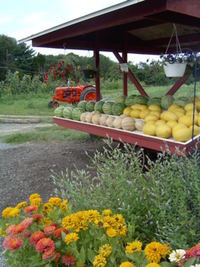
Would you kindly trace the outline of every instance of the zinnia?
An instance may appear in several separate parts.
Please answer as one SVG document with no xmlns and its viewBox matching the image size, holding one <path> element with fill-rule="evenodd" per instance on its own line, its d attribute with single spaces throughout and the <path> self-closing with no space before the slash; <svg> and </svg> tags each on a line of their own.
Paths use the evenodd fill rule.
<svg viewBox="0 0 200 267">
<path fill-rule="evenodd" d="M 128 262 L 124 262 L 120 264 L 120 267 L 135 267 L 135 265 L 130 262 L 126 261 Z"/>
<path fill-rule="evenodd" d="M 131 254 L 135 253 L 136 252 L 140 252 L 142 249 L 142 242 L 138 241 L 134 241 L 136 242 L 131 242 L 127 244 L 126 249 L 126 253 Z"/>
<path fill-rule="evenodd" d="M 75 263 L 75 257 L 73 255 L 67 254 L 63 256 L 62 259 L 62 264 L 66 266 L 74 265 Z"/>
<path fill-rule="evenodd" d="M 38 207 L 36 206 L 29 206 L 25 208 L 24 211 L 26 214 L 31 213 L 32 213 L 38 210 Z"/>
<path fill-rule="evenodd" d="M 15 237 L 7 236 L 9 237 L 6 237 L 3 243 L 4 247 L 10 250 L 14 251 L 22 247 L 23 243 L 22 239 Z"/>
<path fill-rule="evenodd" d="M 30 240 L 31 245 L 36 245 L 39 240 L 45 237 L 45 234 L 41 231 L 37 231 L 35 232 L 31 235 Z"/>
<path fill-rule="evenodd" d="M 39 240 L 36 245 L 36 251 L 40 253 L 44 252 L 50 249 L 56 250 L 55 249 L 55 245 L 52 239 L 48 238 L 43 238 Z"/>
</svg>

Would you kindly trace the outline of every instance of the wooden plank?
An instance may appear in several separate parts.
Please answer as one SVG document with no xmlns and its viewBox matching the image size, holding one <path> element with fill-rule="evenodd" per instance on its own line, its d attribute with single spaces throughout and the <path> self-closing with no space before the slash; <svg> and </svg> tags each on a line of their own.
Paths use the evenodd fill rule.
<svg viewBox="0 0 200 267">
<path fill-rule="evenodd" d="M 184 76 L 179 79 L 178 80 L 170 89 L 166 94 L 167 95 L 174 95 L 181 86 L 186 82 L 189 77 L 188 73 L 187 75 L 186 73 Z"/>
<path fill-rule="evenodd" d="M 186 14 L 186 15 L 198 18 L 200 18 L 200 1 L 198 0 L 168 0 L 167 3 L 167 8 L 168 10 L 184 14 Z"/>
<path fill-rule="evenodd" d="M 138 132 L 132 132 L 119 129 L 116 129 L 98 125 L 76 121 L 71 120 L 62 118 L 54 117 L 54 122 L 58 125 L 67 128 L 80 131 L 99 136 L 107 138 L 111 138 L 114 140 L 132 144 L 137 145 L 141 147 L 148 148 L 157 151 L 169 151 L 174 154 L 174 153 L 179 155 L 184 154 L 190 154 L 192 147 L 192 140 L 188 142 L 184 143 L 178 142 L 168 139 L 164 139 L 156 137 L 148 136 Z M 194 141 L 194 147 L 198 142 L 199 138 L 195 137 Z"/>
<path fill-rule="evenodd" d="M 136 88 L 140 93 L 140 94 L 144 96 L 148 96 L 148 95 L 145 91 L 144 89 L 138 81 L 134 75 L 129 68 L 128 72 L 128 76 L 129 78 L 133 83 L 136 87 Z M 119 54 L 118 52 L 114 51 L 113 52 L 115 56 L 118 60 L 120 64 L 123 63 L 125 63 L 123 59 Z"/>
</svg>

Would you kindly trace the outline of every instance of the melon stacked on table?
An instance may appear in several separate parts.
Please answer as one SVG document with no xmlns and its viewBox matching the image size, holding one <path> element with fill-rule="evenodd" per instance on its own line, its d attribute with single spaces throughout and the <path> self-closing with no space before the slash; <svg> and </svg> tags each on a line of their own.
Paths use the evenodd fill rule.
<svg viewBox="0 0 200 267">
<path fill-rule="evenodd" d="M 196 97 L 195 105 L 194 128 L 193 125 L 193 117 L 194 101 L 184 97 L 182 97 L 175 99 L 171 96 L 165 96 L 161 98 L 156 97 L 154 98 L 148 98 L 144 96 L 138 96 L 132 95 L 128 97 L 120 96 L 113 101 L 111 100 L 101 100 L 97 102 L 91 101 L 88 102 L 82 101 L 75 107 L 71 105 L 67 105 L 66 107 L 58 107 L 55 111 L 56 116 L 65 118 L 103 126 L 131 131 L 137 130 L 142 131 L 145 135 L 155 136 L 167 139 L 173 137 L 175 141 L 180 141 L 184 142 L 192 138 L 192 132 L 194 136 L 200 134 L 200 100 Z"/>
</svg>

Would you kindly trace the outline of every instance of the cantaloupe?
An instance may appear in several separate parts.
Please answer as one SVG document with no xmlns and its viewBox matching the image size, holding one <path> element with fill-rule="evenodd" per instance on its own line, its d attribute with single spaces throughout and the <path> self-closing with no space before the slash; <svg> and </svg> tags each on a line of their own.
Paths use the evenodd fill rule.
<svg viewBox="0 0 200 267">
<path fill-rule="evenodd" d="M 125 118 L 123 118 L 122 123 L 122 128 L 125 130 L 131 131 L 135 130 L 135 122 L 133 118 L 127 117 Z"/>
</svg>

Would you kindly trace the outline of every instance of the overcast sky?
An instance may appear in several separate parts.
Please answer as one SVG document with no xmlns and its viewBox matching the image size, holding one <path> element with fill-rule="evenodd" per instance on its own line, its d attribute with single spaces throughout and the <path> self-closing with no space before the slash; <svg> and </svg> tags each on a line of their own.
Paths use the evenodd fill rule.
<svg viewBox="0 0 200 267">
<path fill-rule="evenodd" d="M 4 34 L 8 36 L 16 38 L 18 40 L 39 32 L 49 28 L 68 21 L 76 18 L 90 13 L 107 7 L 113 5 L 123 2 L 125 0 L 58 0 L 54 1 L 50 0 L 0 0 L 0 34 Z M 68 52 L 61 49 L 37 49 L 33 48 L 37 51 L 44 54 L 54 54 L 63 53 L 67 54 Z M 149 56 L 139 56 L 133 55 L 129 56 L 129 60 L 134 62 L 145 61 Z M 76 51 L 72 51 L 81 55 L 91 56 L 94 54 L 88 51 L 84 52 Z M 110 56 L 114 61 L 114 57 L 109 52 L 104 55 Z"/>
</svg>

